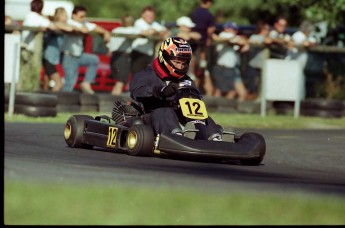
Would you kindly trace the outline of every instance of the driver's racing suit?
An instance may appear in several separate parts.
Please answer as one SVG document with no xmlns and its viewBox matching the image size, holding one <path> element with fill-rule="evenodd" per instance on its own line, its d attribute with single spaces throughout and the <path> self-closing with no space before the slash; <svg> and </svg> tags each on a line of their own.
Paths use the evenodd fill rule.
<svg viewBox="0 0 345 228">
<path fill-rule="evenodd" d="M 168 133 L 173 133 L 182 132 L 177 114 L 172 107 L 167 106 L 166 98 L 160 96 L 155 93 L 154 88 L 166 86 L 168 83 L 173 82 L 177 83 L 182 82 L 188 83 L 192 86 L 196 88 L 195 84 L 190 77 L 186 75 L 178 79 L 174 77 L 170 77 L 161 67 L 158 62 L 157 58 L 143 70 L 134 75 L 130 82 L 129 89 L 131 98 L 143 105 L 145 114 L 142 116 L 145 124 L 150 124 L 153 128 L 155 134 Z M 213 119 L 209 116 L 206 121 L 207 136 L 212 138 L 214 134 L 220 135 L 222 130 L 221 126 L 215 123 Z"/>
</svg>

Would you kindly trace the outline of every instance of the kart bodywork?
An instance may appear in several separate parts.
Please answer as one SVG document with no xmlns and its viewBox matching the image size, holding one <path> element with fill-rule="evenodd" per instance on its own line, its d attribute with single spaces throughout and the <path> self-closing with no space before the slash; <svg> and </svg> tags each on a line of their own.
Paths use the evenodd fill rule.
<svg viewBox="0 0 345 228">
<path fill-rule="evenodd" d="M 170 133 L 155 134 L 151 126 L 144 123 L 141 117 L 144 114 L 143 109 L 138 103 L 134 102 L 115 101 L 111 117 L 106 116 L 72 115 L 65 124 L 64 135 L 65 140 L 68 146 L 74 148 L 82 148 L 91 149 L 94 147 L 104 148 L 116 152 L 124 152 L 130 155 L 137 156 L 152 156 L 169 155 L 186 157 L 191 158 L 214 159 L 239 160 L 241 164 L 250 165 L 260 165 L 265 155 L 266 148 L 266 144 L 262 135 L 254 132 L 247 132 L 239 136 L 232 132 L 222 131 L 224 141 L 213 141 L 205 137 L 205 127 L 200 127 L 205 126 L 208 116 L 206 108 L 201 96 L 197 90 L 187 85 L 182 84 L 180 89 L 174 100 L 169 100 L 169 107 L 174 107 L 179 118 L 181 127 L 184 128 L 183 134 L 179 135 Z M 188 128 L 188 123 L 193 123 L 189 126 L 199 126 L 198 128 Z"/>
<path fill-rule="evenodd" d="M 266 147 L 264 138 L 259 134 L 252 132 L 247 132 L 238 137 L 233 133 L 223 133 L 232 135 L 232 141 L 221 141 L 197 140 L 183 136 L 169 133 L 165 134 L 154 135 L 151 126 L 143 124 L 141 120 L 134 117 L 131 125 L 116 124 L 109 116 L 97 116 L 94 118 L 88 115 L 72 115 L 65 124 L 64 137 L 66 142 L 69 147 L 91 149 L 95 147 L 104 148 L 116 152 L 124 152 L 130 155 L 137 156 L 158 156 L 167 154 L 181 156 L 191 158 L 202 158 L 236 160 L 245 165 L 260 165 L 265 155 Z"/>
</svg>

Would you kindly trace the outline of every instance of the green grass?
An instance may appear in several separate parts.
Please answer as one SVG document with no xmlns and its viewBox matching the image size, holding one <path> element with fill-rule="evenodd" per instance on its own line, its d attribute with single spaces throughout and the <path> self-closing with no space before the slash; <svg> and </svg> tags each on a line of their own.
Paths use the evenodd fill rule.
<svg viewBox="0 0 345 228">
<path fill-rule="evenodd" d="M 251 114 L 237 114 L 215 113 L 210 113 L 210 116 L 219 124 L 225 127 L 230 128 L 255 128 L 260 129 L 264 128 L 279 129 L 326 129 L 345 128 L 345 116 L 341 118 L 332 118 L 310 117 L 303 117 L 295 118 L 290 115 L 276 115 L 270 114 L 264 117 L 259 115 Z M 10 118 L 6 112 L 5 115 L 5 122 L 23 122 L 46 123 L 65 123 L 68 119 L 74 113 L 58 113 L 56 117 L 28 117 L 24 115 L 16 114 L 11 117 Z M 106 115 L 110 116 L 110 113 L 81 113 L 86 114 L 93 116 L 100 115 Z"/>
<path fill-rule="evenodd" d="M 97 186 L 27 183 L 5 182 L 5 203 L 4 212 L 6 225 L 184 225 L 287 225 L 334 225 L 345 224 L 345 199 L 328 196 L 318 196 L 298 194 L 283 194 L 255 193 L 251 192 L 245 193 L 213 193 L 197 192 L 190 190 L 169 189 L 165 187 L 153 188 L 143 188 L 127 187 L 115 185 Z"/>
</svg>

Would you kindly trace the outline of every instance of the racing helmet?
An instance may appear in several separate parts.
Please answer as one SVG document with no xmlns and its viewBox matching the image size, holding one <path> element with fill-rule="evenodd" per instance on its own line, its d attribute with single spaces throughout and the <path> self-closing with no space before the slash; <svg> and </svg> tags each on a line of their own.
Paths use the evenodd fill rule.
<svg viewBox="0 0 345 228">
<path fill-rule="evenodd" d="M 163 41 L 159 49 L 158 54 L 159 63 L 162 68 L 170 75 L 174 77 L 179 78 L 183 76 L 187 73 L 189 69 L 189 65 L 192 57 L 192 50 L 190 45 L 187 41 L 182 38 L 178 37 L 170 37 Z M 173 60 L 178 60 L 184 63 L 182 69 L 176 67 L 172 61 Z"/>
</svg>

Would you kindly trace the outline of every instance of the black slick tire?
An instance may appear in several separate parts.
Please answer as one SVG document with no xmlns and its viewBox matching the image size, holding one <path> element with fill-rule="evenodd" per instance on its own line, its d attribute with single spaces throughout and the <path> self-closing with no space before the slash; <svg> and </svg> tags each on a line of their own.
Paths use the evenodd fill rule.
<svg viewBox="0 0 345 228">
<path fill-rule="evenodd" d="M 93 119 L 93 117 L 88 115 L 72 115 L 67 121 L 65 125 L 64 132 L 64 138 L 68 146 L 74 148 L 81 148 L 92 149 L 93 145 L 87 145 L 82 143 L 83 138 L 84 126 L 85 121 Z"/>
<path fill-rule="evenodd" d="M 255 150 L 258 151 L 259 151 L 259 157 L 257 158 L 253 158 L 240 160 L 240 164 L 242 165 L 253 166 L 259 166 L 264 158 L 266 150 L 266 143 L 263 136 L 257 133 L 250 132 L 246 132 L 248 133 L 245 133 L 239 138 L 237 143 L 241 143 L 241 140 L 245 138 L 246 138 L 246 141 L 250 140 L 254 145 L 255 143 Z"/>
<path fill-rule="evenodd" d="M 126 140 L 127 152 L 129 155 L 134 156 L 152 156 L 153 152 L 153 146 L 155 137 L 154 136 L 153 130 L 151 126 L 142 124 L 137 124 L 139 125 L 134 125 L 129 129 Z"/>
</svg>

